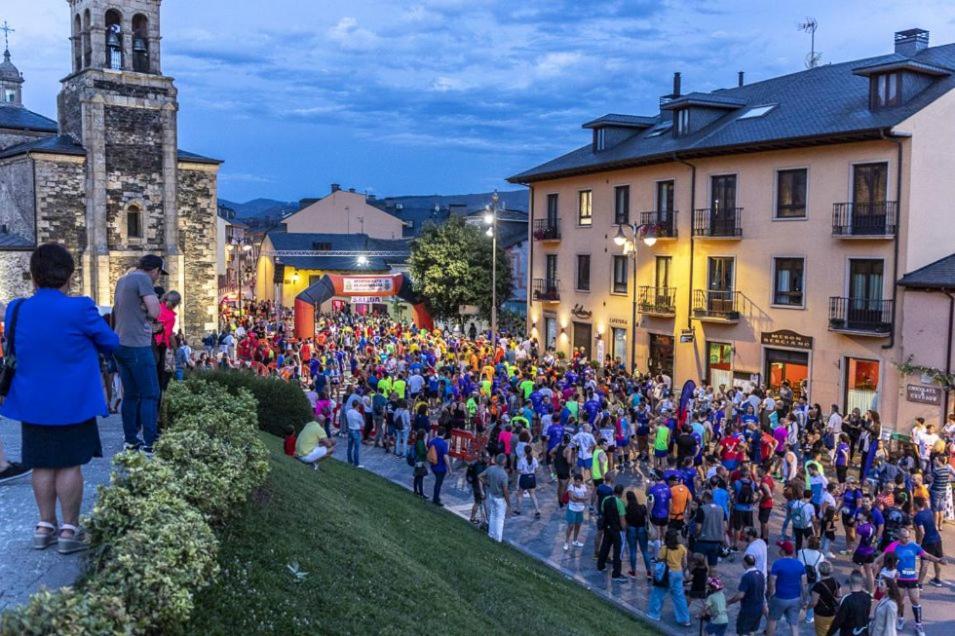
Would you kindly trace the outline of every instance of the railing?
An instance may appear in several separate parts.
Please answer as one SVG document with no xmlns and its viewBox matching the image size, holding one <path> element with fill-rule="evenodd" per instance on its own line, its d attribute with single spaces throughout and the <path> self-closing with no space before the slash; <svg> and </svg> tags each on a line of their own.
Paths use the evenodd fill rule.
<svg viewBox="0 0 955 636">
<path fill-rule="evenodd" d="M 639 311 L 646 314 L 667 315 L 671 315 L 675 314 L 676 306 L 676 287 L 663 287 L 643 286 L 639 288 L 638 305 Z"/>
<path fill-rule="evenodd" d="M 561 236 L 560 229 L 560 219 L 548 219 L 538 219 L 534 221 L 533 230 L 533 236 L 535 240 L 545 241 L 550 240 L 560 240 Z"/>
<path fill-rule="evenodd" d="M 736 291 L 715 290 L 694 290 L 693 299 L 693 314 L 695 318 L 704 319 L 714 319 L 730 321 L 740 320 L 740 292 Z"/>
<path fill-rule="evenodd" d="M 651 226 L 653 226 L 656 238 L 677 238 L 677 225 L 676 221 L 677 211 L 663 210 L 661 211 L 646 211 L 641 213 L 641 224 Z"/>
<path fill-rule="evenodd" d="M 893 326 L 892 313 L 894 300 L 857 298 L 831 297 L 829 305 L 829 328 L 838 331 L 848 331 L 878 334 L 890 334 Z"/>
<path fill-rule="evenodd" d="M 894 201 L 882 201 L 869 203 L 835 203 L 833 207 L 833 236 L 865 236 L 892 237 L 896 234 L 898 204 Z"/>
<path fill-rule="evenodd" d="M 561 300 L 559 292 L 560 281 L 555 279 L 534 279 L 533 284 L 533 296 L 535 300 L 553 302 Z"/>
<path fill-rule="evenodd" d="M 694 210 L 692 234 L 697 237 L 713 237 L 738 238 L 742 236 L 741 217 L 743 208 L 708 208 Z"/>
</svg>

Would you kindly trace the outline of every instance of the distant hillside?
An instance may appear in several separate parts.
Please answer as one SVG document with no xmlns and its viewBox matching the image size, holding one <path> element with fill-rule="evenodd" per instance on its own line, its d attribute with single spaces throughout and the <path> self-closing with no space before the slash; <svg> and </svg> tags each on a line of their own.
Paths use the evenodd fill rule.
<svg viewBox="0 0 955 636">
<path fill-rule="evenodd" d="M 238 203 L 220 199 L 218 204 L 235 210 L 237 220 L 257 218 L 261 219 L 270 218 L 279 218 L 288 213 L 298 210 L 298 202 L 286 202 L 264 198 L 259 198 L 243 203 Z"/>
<path fill-rule="evenodd" d="M 405 208 L 432 208 L 436 205 L 445 208 L 453 204 L 459 204 L 464 206 L 469 210 L 480 208 L 489 203 L 491 199 L 492 192 L 483 193 L 456 195 L 420 195 L 398 196 L 386 196 L 379 199 L 388 202 L 389 206 L 400 204 Z M 498 192 L 507 209 L 528 211 L 528 189 Z"/>
</svg>

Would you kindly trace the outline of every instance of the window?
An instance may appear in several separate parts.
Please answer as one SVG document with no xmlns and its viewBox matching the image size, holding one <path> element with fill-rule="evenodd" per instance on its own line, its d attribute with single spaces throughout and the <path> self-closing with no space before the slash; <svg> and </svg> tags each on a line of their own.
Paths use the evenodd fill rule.
<svg viewBox="0 0 955 636">
<path fill-rule="evenodd" d="M 548 349 L 552 349 L 556 348 L 557 338 L 558 333 L 557 328 L 557 319 L 553 317 L 544 317 L 545 343 L 545 347 Z"/>
<path fill-rule="evenodd" d="M 672 129 L 672 123 L 665 123 L 651 130 L 651 132 L 647 134 L 647 138 L 657 137 L 662 135 Z"/>
<path fill-rule="evenodd" d="M 715 388 L 725 387 L 730 389 L 733 385 L 732 362 L 733 348 L 731 344 L 720 342 L 707 342 L 707 360 L 708 378 L 709 384 Z"/>
<path fill-rule="evenodd" d="M 547 207 L 546 209 L 548 224 L 553 227 L 555 225 L 558 218 L 558 194 L 547 194 Z"/>
<path fill-rule="evenodd" d="M 582 291 L 590 291 L 590 255 L 577 255 L 577 266 L 576 289 Z"/>
<path fill-rule="evenodd" d="M 618 225 L 629 223 L 629 210 L 630 186 L 615 186 L 614 191 L 615 210 L 614 213 L 614 223 Z"/>
<path fill-rule="evenodd" d="M 750 109 L 741 115 L 738 120 L 758 118 L 765 115 L 775 108 L 776 104 L 770 104 L 772 105 L 757 106 Z"/>
<path fill-rule="evenodd" d="M 545 264 L 545 274 L 547 290 L 550 292 L 556 290 L 557 286 L 557 254 L 547 254 Z"/>
<path fill-rule="evenodd" d="M 592 190 L 583 190 L 578 192 L 578 225 L 583 226 L 592 226 Z"/>
<path fill-rule="evenodd" d="M 596 151 L 603 151 L 606 147 L 606 129 L 602 128 L 598 128 L 594 130 L 594 145 Z"/>
<path fill-rule="evenodd" d="M 612 284 L 612 293 L 619 294 L 626 294 L 628 286 L 628 257 L 621 255 L 614 255 L 612 258 L 612 269 L 613 273 Z"/>
<path fill-rule="evenodd" d="M 773 304 L 788 306 L 803 306 L 804 267 L 804 258 L 774 258 L 774 281 Z"/>
<path fill-rule="evenodd" d="M 877 75 L 872 78 L 870 86 L 870 103 L 872 108 L 875 109 L 896 106 L 901 104 L 901 77 L 899 73 L 895 72 Z"/>
<path fill-rule="evenodd" d="M 669 287 L 670 275 L 672 260 L 672 256 L 657 256 L 655 262 L 655 286 L 658 291 Z"/>
<path fill-rule="evenodd" d="M 8 103 L 14 103 L 16 99 L 16 91 L 12 89 L 6 89 L 5 94 L 5 101 Z"/>
<path fill-rule="evenodd" d="M 672 213 L 674 210 L 674 180 L 668 180 L 666 181 L 661 181 L 656 184 L 657 195 L 656 199 L 657 203 L 656 211 Z"/>
<path fill-rule="evenodd" d="M 676 128 L 675 132 L 676 136 L 683 136 L 689 132 L 689 125 L 690 113 L 688 108 L 683 108 L 675 112 Z"/>
<path fill-rule="evenodd" d="M 615 361 L 627 361 L 627 349 L 626 351 L 627 340 L 626 336 L 627 330 L 623 328 L 612 327 L 612 353 Z"/>
<path fill-rule="evenodd" d="M 143 239 L 142 215 L 139 207 L 135 206 L 131 206 L 127 211 L 126 216 L 127 239 Z"/>
<path fill-rule="evenodd" d="M 806 218 L 807 185 L 807 169 L 793 169 L 777 171 L 776 218 Z"/>
</svg>

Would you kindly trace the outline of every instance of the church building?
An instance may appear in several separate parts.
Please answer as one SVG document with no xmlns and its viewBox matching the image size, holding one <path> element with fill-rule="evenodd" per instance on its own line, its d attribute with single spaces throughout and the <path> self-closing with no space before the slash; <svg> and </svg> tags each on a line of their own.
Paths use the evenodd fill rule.
<svg viewBox="0 0 955 636">
<path fill-rule="evenodd" d="M 52 241 L 63 243 L 77 259 L 74 293 L 91 296 L 99 306 L 111 305 L 116 280 L 148 252 L 164 256 L 169 276 L 159 280 L 164 289 L 181 291 L 180 328 L 193 339 L 217 327 L 216 252 L 217 177 L 220 161 L 180 150 L 177 144 L 177 92 L 172 79 L 161 72 L 160 0 L 69 0 L 73 70 L 62 82 L 56 122 L 25 108 L 22 97 L 23 76 L 12 63 L 8 46 L 0 66 L 0 302 L 32 293 L 28 264 L 30 252 L 39 244 Z"/>
</svg>

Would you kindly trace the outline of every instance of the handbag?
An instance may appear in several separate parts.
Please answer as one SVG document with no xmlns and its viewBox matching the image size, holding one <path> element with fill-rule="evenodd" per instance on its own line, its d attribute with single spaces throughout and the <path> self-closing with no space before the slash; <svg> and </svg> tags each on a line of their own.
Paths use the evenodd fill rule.
<svg viewBox="0 0 955 636">
<path fill-rule="evenodd" d="M 7 333 L 6 343 L 4 349 L 4 355 L 2 367 L 0 367 L 0 397 L 5 398 L 9 393 L 15 373 L 17 363 L 15 352 L 15 340 L 14 336 L 20 310 L 25 300 L 20 300 L 13 309 L 11 319 Z"/>
<path fill-rule="evenodd" d="M 654 560 L 652 574 L 652 583 L 654 587 L 666 588 L 669 587 L 669 567 L 667 561 L 668 550 L 665 550 L 663 559 Z"/>
</svg>

